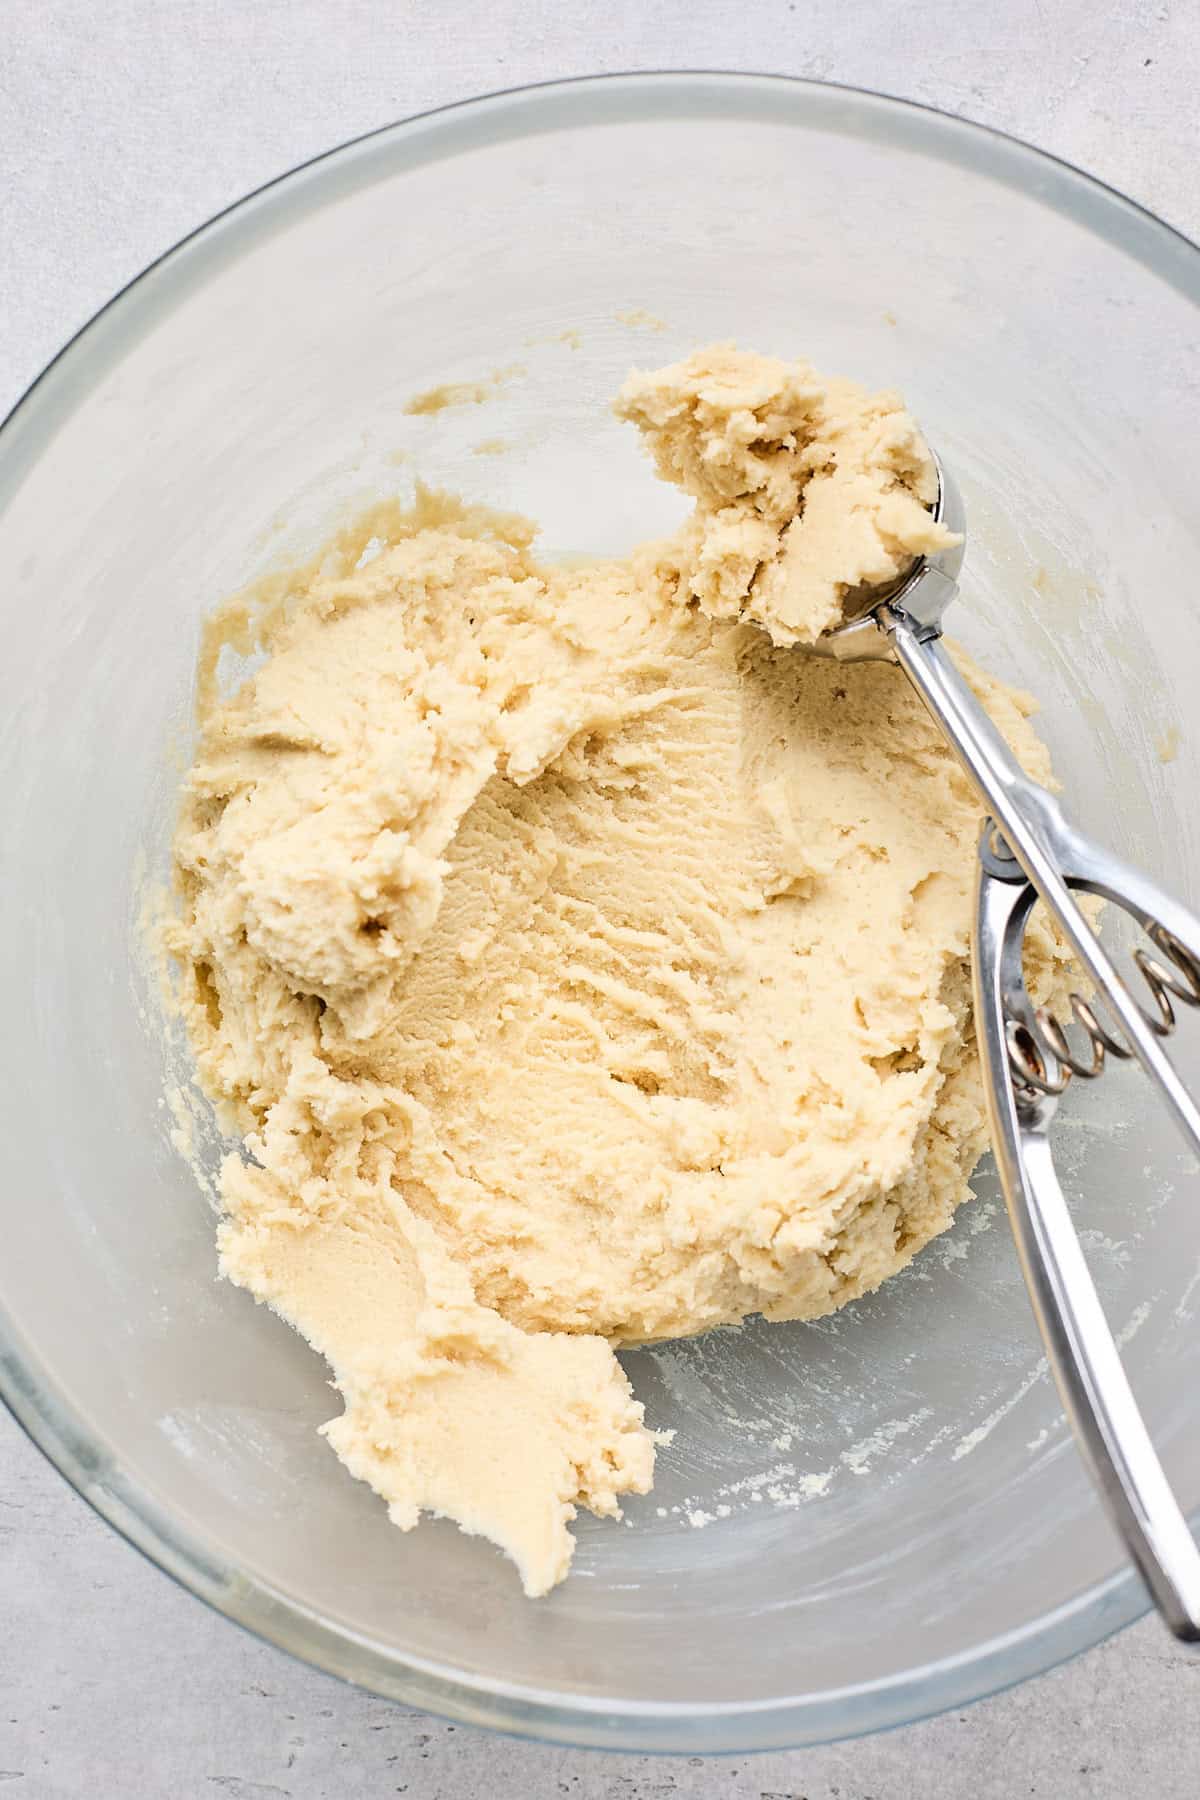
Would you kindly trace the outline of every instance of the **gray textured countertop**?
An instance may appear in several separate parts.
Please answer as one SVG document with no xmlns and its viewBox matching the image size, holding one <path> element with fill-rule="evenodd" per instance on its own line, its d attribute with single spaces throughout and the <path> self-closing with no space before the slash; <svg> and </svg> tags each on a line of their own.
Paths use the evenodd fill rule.
<svg viewBox="0 0 1200 1800">
<path fill-rule="evenodd" d="M 1083 165 L 1193 235 L 1199 235 L 1200 12 L 1192 5 L 1122 0 L 1010 0 L 1005 7 L 950 0 L 918 8 L 896 0 L 692 0 L 391 0 L 0 0 L 0 133 L 5 165 L 0 191 L 0 411 L 8 406 L 65 338 L 165 246 L 252 187 L 321 150 L 393 118 L 489 89 L 605 68 L 717 67 L 776 70 L 885 89 L 999 126 Z M 102 1524 L 0 1414 L 0 1784 L 6 1800 L 168 1795 L 171 1800 L 475 1800 L 601 1800 L 908 1800 L 909 1795 L 1181 1800 L 1197 1793 L 1193 1736 L 1200 1698 L 1200 1660 L 1176 1649 L 1152 1619 L 1061 1671 L 964 1712 L 878 1738 L 812 1751 L 715 1761 L 604 1756 L 529 1746 L 446 1724 L 348 1690 L 250 1639 L 175 1588 Z"/>
</svg>

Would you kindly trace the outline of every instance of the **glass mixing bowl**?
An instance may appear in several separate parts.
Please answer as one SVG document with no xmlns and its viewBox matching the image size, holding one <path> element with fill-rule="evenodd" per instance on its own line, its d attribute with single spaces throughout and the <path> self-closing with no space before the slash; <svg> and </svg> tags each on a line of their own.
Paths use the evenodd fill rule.
<svg viewBox="0 0 1200 1800">
<path fill-rule="evenodd" d="M 22 402 L 0 436 L 0 557 L 7 691 L 2 730 L 4 1043 L 0 1096 L 9 1169 L 0 1278 L 0 1365 L 8 1403 L 81 1494 L 161 1565 L 232 1618 L 316 1664 L 415 1705 L 552 1739 L 687 1751 L 796 1745 L 905 1721 L 1037 1672 L 1134 1618 L 1146 1603 L 1082 1474 L 1044 1367 L 992 1178 L 949 1233 L 876 1296 L 816 1325 L 745 1329 L 626 1357 L 651 1422 L 677 1431 L 652 1495 L 628 1504 L 626 1526 L 581 1518 L 575 1571 L 549 1599 L 530 1604 L 500 1553 L 439 1520 L 403 1536 L 315 1434 L 334 1408 L 322 1364 L 281 1322 L 215 1276 L 212 1208 L 170 1143 L 182 1050 L 161 1025 L 138 922 L 146 883 L 162 876 L 202 613 L 250 575 L 309 548 L 358 503 L 426 481 L 535 515 L 548 553 L 618 551 L 680 516 L 607 403 L 628 369 L 722 337 L 902 389 L 963 485 L 971 527 L 964 596 L 952 626 L 1002 674 L 1032 687 L 1081 823 L 1197 901 L 1200 633 L 1192 592 L 1200 555 L 1200 252 L 1131 204 L 1048 157 L 961 121 L 867 94 L 763 76 L 659 75 L 574 82 L 484 99 L 399 125 L 337 151 L 249 198 L 164 257 L 74 339 Z M 1139 1076 L 1117 1070 L 1069 1104 L 1060 1129 L 1069 1187 L 1150 1424 L 1185 1506 L 1200 1505 L 1200 1225 L 1187 1163 Z M 483 402 L 409 415 L 414 393 L 453 380 L 489 383 Z M 1182 1067 L 1200 1080 L 1197 1034 L 1183 1032 Z"/>
</svg>

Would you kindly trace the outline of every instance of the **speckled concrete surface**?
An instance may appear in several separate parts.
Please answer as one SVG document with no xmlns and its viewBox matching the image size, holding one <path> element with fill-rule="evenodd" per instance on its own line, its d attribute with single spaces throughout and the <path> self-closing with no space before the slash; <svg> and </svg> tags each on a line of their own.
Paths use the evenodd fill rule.
<svg viewBox="0 0 1200 1800">
<path fill-rule="evenodd" d="M 244 0 L 0 0 L 0 127 L 5 179 L 0 184 L 0 410 L 10 403 L 69 333 L 164 246 L 248 189 L 327 146 L 404 114 L 484 90 L 591 70 L 677 66 L 769 69 L 883 88 L 1006 128 L 1086 167 L 1199 236 L 1200 10 L 1131 0 L 1013 0 L 1002 8 L 959 0 L 917 8 L 898 0 L 773 0 L 643 4 L 636 0 Z M 1064 1800 L 1191 1800 L 1198 1790 L 1193 1735 L 1200 1712 L 1200 1660 L 1175 1648 L 1152 1619 L 1055 1674 L 971 1709 L 879 1738 L 794 1754 L 720 1760 L 599 1756 L 522 1744 L 443 1723 L 347 1690 L 248 1638 L 172 1586 L 88 1512 L 3 1415 L 0 1419 L 0 1787 L 6 1800 L 142 1796 L 175 1800 L 542 1800 L 909 1800 L 910 1796 Z"/>
</svg>

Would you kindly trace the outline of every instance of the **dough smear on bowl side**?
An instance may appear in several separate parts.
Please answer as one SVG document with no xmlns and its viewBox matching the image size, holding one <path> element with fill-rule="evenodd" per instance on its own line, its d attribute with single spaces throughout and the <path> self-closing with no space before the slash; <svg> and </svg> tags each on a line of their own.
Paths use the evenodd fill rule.
<svg viewBox="0 0 1200 1800">
<path fill-rule="evenodd" d="M 772 1319 L 815 1318 L 874 1288 L 950 1222 L 986 1140 L 982 1092 L 971 1036 L 967 933 L 978 812 L 963 779 L 899 672 L 883 664 L 840 665 L 782 648 L 823 631 L 852 590 L 889 580 L 936 543 L 929 454 L 899 399 L 722 346 L 625 384 L 617 410 L 641 428 L 659 469 L 696 500 L 684 530 L 621 561 L 554 569 L 536 561 L 532 527 L 424 493 L 412 513 L 380 513 L 332 543 L 312 565 L 231 604 L 212 620 L 201 674 L 199 740 L 173 843 L 177 907 L 167 931 L 200 1082 L 244 1145 L 222 1167 L 221 1270 L 291 1322 L 330 1363 L 344 1408 L 324 1432 L 403 1529 L 431 1510 L 502 1546 L 535 1596 L 567 1573 L 576 1508 L 618 1517 L 621 1494 L 650 1489 L 656 1445 L 613 1347 L 699 1332 L 759 1312 Z M 971 668 L 979 695 L 1033 774 L 1049 772 L 1025 699 Z M 214 679 L 224 641 L 263 656 L 231 696 Z M 1062 981 L 1058 950 L 1034 926 L 1034 983 L 1052 996 Z"/>
</svg>

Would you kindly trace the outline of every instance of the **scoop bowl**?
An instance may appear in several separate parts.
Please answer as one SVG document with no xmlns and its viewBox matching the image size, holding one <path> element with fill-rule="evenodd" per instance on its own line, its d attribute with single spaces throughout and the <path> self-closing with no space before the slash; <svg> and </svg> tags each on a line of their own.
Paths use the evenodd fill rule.
<svg viewBox="0 0 1200 1800">
<path fill-rule="evenodd" d="M 277 1645 L 404 1703 L 551 1739 L 687 1752 L 800 1744 L 899 1723 L 1035 1673 L 1139 1615 L 1146 1601 L 1079 1465 L 1043 1360 L 991 1173 L 951 1232 L 876 1295 L 815 1326 L 762 1326 L 630 1354 L 625 1362 L 653 1425 L 676 1430 L 653 1493 L 626 1508 L 626 1524 L 581 1519 L 572 1577 L 532 1605 L 499 1552 L 435 1519 L 404 1536 L 316 1435 L 333 1406 L 322 1364 L 284 1325 L 215 1276 L 213 1205 L 179 1150 L 210 1180 L 223 1141 L 189 1088 L 186 1050 L 163 1026 L 142 924 L 165 854 L 187 744 L 199 623 L 247 578 L 312 551 L 354 509 L 422 481 L 537 518 L 546 555 L 622 553 L 681 517 L 607 410 L 626 373 L 725 337 L 903 392 L 964 491 L 971 522 L 971 595 L 955 627 L 996 674 L 1035 690 L 1080 823 L 1195 904 L 1200 746 L 1189 731 L 1200 665 L 1196 611 L 1200 251 L 1063 164 L 963 122 L 868 94 L 759 76 L 615 77 L 498 96 L 398 125 L 297 171 L 206 226 L 109 305 L 46 372 L 0 433 L 0 561 L 8 680 L 0 737 L 0 824 L 11 861 L 0 899 L 6 1005 L 0 1101 L 8 1160 L 0 1299 L 0 1386 L 28 1429 L 93 1505 L 194 1592 Z M 1145 1416 L 1186 1511 L 1200 1508 L 1200 1232 L 1185 1161 L 1136 1075 L 1121 1072 L 1063 1104 L 1068 1189 Z M 407 411 L 435 383 L 471 389 L 460 405 Z"/>
</svg>

